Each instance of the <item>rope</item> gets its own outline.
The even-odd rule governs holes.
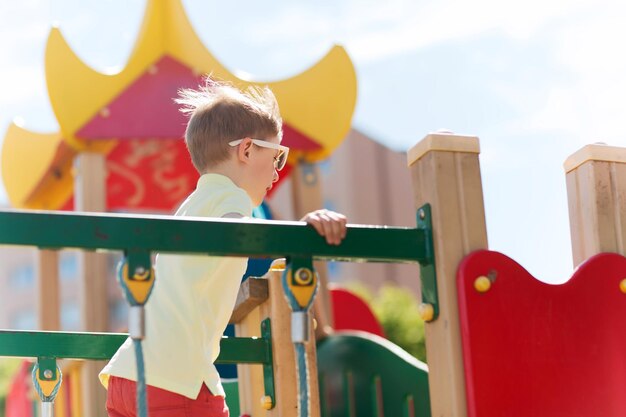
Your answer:
[[[300,417],[308,417],[309,413],[310,398],[309,385],[309,372],[305,349],[305,345],[302,343],[296,343],[295,347],[297,358],[298,384],[299,384],[298,395],[299,408],[300,412]]]
[[[145,366],[142,345],[142,340],[144,336],[143,323],[143,306],[148,299],[152,290],[154,281],[154,273],[152,269],[146,270],[147,275],[134,276],[133,280],[129,279],[128,262],[127,258],[120,263],[118,270],[117,278],[127,302],[131,305],[131,316],[129,322],[130,336],[132,340],[135,352],[137,373],[136,389],[137,417],[147,417],[148,413],[146,381],[145,376]],[[134,309],[140,309],[137,311],[132,311]]]
[[[60,388],[62,381],[62,376],[60,368],[57,365],[57,380],[56,384],[50,394],[49,396],[45,394],[39,380],[38,375],[39,365],[35,362],[32,372],[33,385],[39,397],[42,402],[54,402]]]
[[[147,417],[147,406],[146,389],[145,374],[143,352],[141,342],[141,340],[134,339],[133,343],[135,350],[136,361],[137,369],[136,396],[137,406],[137,413],[138,417]]]
[[[310,398],[309,370],[306,356],[305,343],[302,341],[294,341],[294,347],[296,355],[296,362],[298,382],[298,389],[299,417],[309,417]],[[291,279],[291,274],[295,274],[298,272],[292,263],[285,270],[282,277],[282,282],[285,296],[292,310],[292,314],[296,312],[308,312],[317,290],[317,280],[314,278],[312,282],[313,287],[309,297],[302,305],[296,297],[291,286],[288,281]],[[308,270],[314,274],[312,267]]]

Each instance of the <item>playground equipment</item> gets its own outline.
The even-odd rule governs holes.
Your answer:
[[[30,245],[49,248],[81,248],[89,250],[117,250],[129,255],[146,255],[153,251],[161,252],[206,254],[216,256],[288,256],[286,267],[273,267],[269,275],[279,276],[301,310],[291,313],[294,303],[285,303],[278,279],[270,279],[269,299],[266,308],[270,309],[269,320],[263,317],[262,338],[243,338],[223,339],[221,362],[263,363],[262,378],[240,376],[241,409],[246,406],[245,389],[249,394],[262,387],[262,407],[269,415],[292,416],[295,410],[303,410],[303,405],[297,402],[298,395],[303,399],[305,389],[311,393],[311,412],[302,415],[319,415],[316,373],[315,346],[310,315],[306,308],[310,304],[316,284],[310,267],[313,257],[320,259],[362,260],[430,263],[432,250],[429,231],[423,228],[349,227],[348,236],[340,247],[331,247],[313,230],[302,223],[276,222],[278,224],[246,223],[224,220],[199,220],[158,217],[115,216],[34,212],[6,212],[0,214],[1,244]],[[35,379],[57,386],[61,380],[55,360],[61,358],[88,359],[105,359],[110,357],[127,336],[83,333],[0,331],[0,356],[36,357],[39,370]],[[129,271],[150,271],[149,256],[144,256],[127,265]],[[298,362],[300,366],[310,367],[309,374],[302,368],[296,382],[294,351],[290,342],[296,342],[296,353],[306,359]],[[43,413],[49,416],[56,392],[48,392],[43,398]],[[375,242],[385,242],[385,248],[376,247]]]
[[[52,248],[62,246],[127,250],[130,230],[134,247],[146,250],[173,251],[198,251],[215,255],[280,256],[288,253],[292,259],[328,259],[420,262],[424,292],[422,311],[427,321],[428,382],[425,367],[378,337],[338,332],[316,346],[309,340],[304,346],[311,372],[309,382],[311,416],[379,416],[383,415],[494,416],[562,415],[573,416],[623,416],[626,409],[622,394],[626,372],[622,355],[626,341],[619,329],[626,310],[626,258],[610,252],[623,252],[625,213],[626,150],[598,145],[587,146],[566,161],[574,260],[578,268],[571,280],[561,285],[541,284],[505,255],[487,251],[477,138],[445,134],[430,134],[407,154],[414,184],[418,229],[350,227],[346,241],[338,248],[326,246],[320,237],[302,224],[282,222],[275,226],[224,221],[175,220],[162,217],[96,216],[31,213],[4,213],[0,215],[1,242],[9,244],[34,244]],[[223,352],[233,361],[254,362],[235,355],[228,344],[247,344],[256,339],[255,361],[265,364],[265,370],[239,365],[239,410],[241,414],[291,416],[300,409],[297,398],[296,356],[291,337],[291,311],[280,282],[285,270],[273,267],[266,280],[252,280],[267,285],[267,296],[244,299],[245,313],[238,312],[237,339],[225,339]],[[31,332],[0,332],[0,354],[38,357],[91,356],[88,346],[58,345],[52,349],[39,342],[57,337],[76,340],[88,337],[105,340],[126,335],[65,335]],[[190,231],[195,235],[233,237],[187,244]],[[261,323],[270,316],[272,337],[261,337]],[[266,389],[270,374],[275,386],[275,397]],[[42,362],[43,369],[52,371],[52,361]],[[182,238],[176,244],[167,238],[176,235]],[[269,371],[270,339],[273,373]],[[419,209],[427,201],[431,210]]]

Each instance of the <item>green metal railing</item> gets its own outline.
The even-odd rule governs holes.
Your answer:
[[[430,263],[432,256],[432,245],[426,238],[428,234],[424,229],[349,225],[347,236],[340,246],[330,246],[310,227],[301,222],[272,221],[271,223],[251,220],[185,218],[162,216],[148,216],[26,211],[0,211],[0,244],[36,246],[43,249],[80,248],[89,250],[166,252],[206,254],[220,256],[273,257],[295,256],[326,260]]]
[[[33,357],[63,359],[109,360],[127,338],[129,334],[119,333],[92,333],[70,332],[34,331],[0,330],[0,356],[15,357]],[[245,363],[263,364],[271,361],[271,341],[267,338],[231,338],[223,337],[220,346],[221,351],[216,363],[226,364]]]
[[[186,218],[163,216],[97,214],[33,211],[0,211],[0,245],[21,245],[49,249],[75,248],[102,251],[122,251],[127,257],[130,271],[150,268],[150,253],[204,254],[214,256],[232,256],[322,260],[416,263],[420,264],[423,282],[434,282],[434,254],[429,210],[419,210],[417,228],[349,225],[346,237],[339,246],[331,246],[312,228],[301,222],[291,222],[196,218]],[[56,375],[56,359],[66,358],[81,359],[109,359],[126,338],[125,334],[18,331],[0,330],[0,356],[37,357],[40,367],[39,372],[44,380]],[[223,338],[218,363],[262,363],[264,367],[266,393],[274,397],[270,325],[267,321],[263,323],[263,338]],[[425,291],[433,302],[437,314],[436,289]]]

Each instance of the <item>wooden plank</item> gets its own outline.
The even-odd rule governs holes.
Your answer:
[[[297,415],[298,399],[297,394],[298,384],[294,344],[291,340],[291,310],[284,295],[281,280],[283,269],[273,269],[268,273],[267,278],[269,297],[267,301],[260,305],[243,319],[235,325],[237,337],[260,336],[260,324],[263,319],[269,317],[271,321],[276,403],[274,409],[268,411],[263,408],[261,401],[264,395],[262,367],[258,366],[246,366],[238,365],[238,371],[240,402],[240,413],[260,417],[290,417]],[[310,336],[305,348],[309,368],[310,400],[310,417],[320,417],[319,390],[317,376],[317,365],[316,344],[311,313],[309,319]]]
[[[268,299],[269,293],[267,279],[251,277],[242,283],[238,293],[236,303],[230,319],[229,324],[236,324],[243,320],[249,313]]]
[[[109,317],[106,255],[92,252],[81,252],[78,258],[80,291],[79,292],[82,327],[84,331],[108,331],[108,315]],[[106,178],[105,155],[95,153],[83,152],[78,155],[74,161],[76,174],[74,188],[74,204],[76,211],[106,212]],[[83,415],[93,417],[107,417],[104,405],[106,401],[106,391],[99,382],[98,374],[106,363],[101,361],[88,361],[82,367],[82,399]]]
[[[426,324],[426,342],[429,370],[429,379],[432,415],[443,417],[465,417],[467,413],[464,376],[459,325],[456,282],[456,273],[459,262],[473,250],[487,248],[487,241],[482,188],[478,155],[478,138],[447,134],[430,134],[413,149],[408,152],[416,209],[427,203],[431,203],[440,314],[438,319]]]
[[[58,251],[50,250],[39,250],[37,256],[36,268],[37,268],[36,282],[37,300],[38,328],[42,330],[61,330],[60,317],[60,297]]]
[[[565,163],[571,238],[572,243],[573,263],[575,267],[595,254],[603,252],[613,252],[625,254],[624,242],[626,235],[626,148],[611,147],[604,145],[587,145],[569,157]]]
[[[240,415],[265,416],[266,412],[261,406],[261,400],[264,395],[263,376],[263,370],[261,365],[237,365],[240,411]],[[235,323],[235,333],[237,337],[261,337],[260,325],[264,318],[269,316],[269,302],[266,301],[250,312],[242,319]]]
[[[272,338],[275,382],[277,396],[275,408],[267,413],[268,416],[290,417],[298,414],[298,381],[296,369],[296,361],[294,345],[291,340],[291,310],[286,300],[282,286],[281,280],[283,269],[274,269],[269,272],[270,314],[272,329]],[[309,313],[309,327],[310,331],[309,340],[305,345],[306,355],[309,367],[310,405],[310,417],[320,417],[319,400],[319,390],[317,378],[316,343],[312,323],[312,315]]]

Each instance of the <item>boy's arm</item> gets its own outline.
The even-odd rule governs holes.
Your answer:
[[[319,209],[305,215],[301,220],[314,227],[321,236],[325,237],[328,244],[333,245],[339,245],[346,235],[347,229],[347,219],[345,215],[326,209]]]

